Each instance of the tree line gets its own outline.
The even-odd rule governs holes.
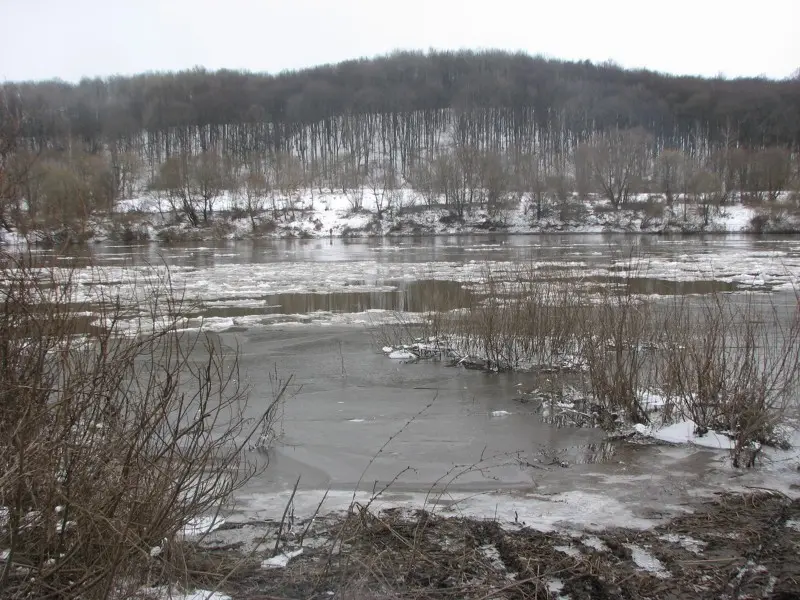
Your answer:
[[[730,79],[669,76],[644,70],[625,70],[612,64],[560,61],[519,54],[462,51],[421,53],[407,52],[272,75],[225,70],[213,72],[200,69],[175,73],[152,73],[135,76],[86,79],[75,85],[57,81],[6,84],[6,92],[26,108],[25,136],[39,146],[56,145],[68,137],[78,138],[90,152],[111,144],[145,150],[158,160],[198,143],[203,148],[221,141],[227,152],[242,153],[253,150],[294,151],[303,157],[310,153],[334,155],[342,145],[348,150],[366,136],[379,139],[382,149],[406,162],[448,131],[471,139],[477,145],[525,152],[579,141],[596,132],[639,127],[651,132],[660,145],[694,147],[731,141],[748,146],[800,146],[800,80]]]
[[[721,204],[735,192],[774,200],[780,191],[793,187],[798,178],[797,152],[800,147],[800,78],[783,81],[706,79],[624,70],[612,64],[574,63],[500,52],[404,52],[369,60],[360,60],[276,75],[203,70],[86,80],[74,85],[58,81],[6,84],[0,90],[0,224],[8,227],[23,205],[30,218],[54,222],[83,219],[96,210],[112,210],[117,199],[134,196],[147,188],[170,199],[176,214],[199,226],[214,213],[214,199],[223,190],[235,190],[253,218],[276,195],[288,197],[301,188],[333,189],[349,195],[353,208],[360,208],[364,189],[372,189],[380,214],[397,204],[391,190],[411,186],[428,205],[443,203],[460,215],[473,206],[498,206],[512,197],[532,197],[537,219],[548,199],[600,193],[615,206],[624,205],[634,193],[660,192],[671,202],[675,196],[716,194]]]

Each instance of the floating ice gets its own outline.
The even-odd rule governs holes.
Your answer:
[[[490,412],[490,416],[495,417],[502,417],[507,416],[513,414],[509,412],[504,410],[496,410]]]

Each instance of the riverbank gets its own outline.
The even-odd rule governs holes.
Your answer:
[[[670,520],[655,516],[647,526],[590,527],[541,527],[540,523],[471,518],[395,508],[379,510],[354,503],[347,512],[320,516],[309,522],[255,520],[226,523],[199,542],[185,544],[188,587],[216,590],[235,600],[271,600],[297,598],[568,598],[572,600],[670,598],[766,598],[786,600],[799,597],[797,583],[800,573],[800,502],[778,492],[756,491],[745,493],[726,493],[683,506],[684,513]]]
[[[490,207],[471,206],[458,210],[451,206],[425,203],[410,189],[397,190],[390,203],[363,189],[356,201],[352,193],[306,190],[290,196],[266,200],[254,208],[236,196],[226,193],[211,201],[208,219],[195,226],[188,223],[174,201],[155,194],[147,194],[120,202],[111,214],[95,214],[83,223],[46,228],[41,226],[0,233],[0,242],[42,244],[157,241],[168,243],[216,240],[310,238],[352,238],[479,234],[492,233],[515,234],[548,233],[794,233],[800,231],[800,215],[788,196],[776,203],[753,206],[736,201],[720,206],[703,205],[695,201],[677,199],[671,205],[660,195],[640,195],[618,208],[598,196],[585,199],[573,197],[563,202],[547,202],[538,207],[525,197]]]

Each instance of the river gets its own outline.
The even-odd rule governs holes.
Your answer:
[[[320,491],[329,488],[344,496],[358,487],[365,492],[389,486],[385,496],[399,501],[424,494],[434,486],[465,496],[492,493],[490,504],[532,493],[538,497],[579,492],[592,498],[611,498],[622,516],[649,518],[701,494],[735,485],[792,486],[791,466],[777,461],[753,473],[733,472],[724,453],[687,447],[604,444],[601,430],[553,426],[519,399],[542,383],[527,373],[489,374],[425,361],[408,365],[384,357],[375,329],[403,314],[459,307],[489,271],[532,267],[544,276],[555,271],[599,285],[634,275],[638,293],[664,295],[755,290],[792,311],[796,303],[793,286],[800,275],[800,241],[797,237],[604,235],[502,235],[353,240],[277,240],[178,246],[96,246],[60,259],[60,265],[74,265],[87,286],[116,286],[152,266],[169,266],[174,285],[196,303],[189,326],[203,325],[230,347],[238,346],[251,389],[251,415],[260,413],[271,399],[270,372],[293,377],[293,391],[278,420],[278,442],[269,452],[267,469],[240,495],[239,510],[250,515],[276,510],[297,478],[310,507]],[[105,269],[100,281],[87,266],[90,262]]]

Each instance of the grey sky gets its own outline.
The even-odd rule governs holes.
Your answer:
[[[84,76],[139,73],[144,71],[185,69],[200,65],[210,69],[233,68],[273,72],[389,52],[395,49],[421,49],[498,48],[567,59],[613,60],[627,67],[642,67],[679,74],[786,77],[800,66],[800,0],[668,0],[655,3],[639,0],[329,0],[0,0],[0,80],[59,78],[75,81]]]

